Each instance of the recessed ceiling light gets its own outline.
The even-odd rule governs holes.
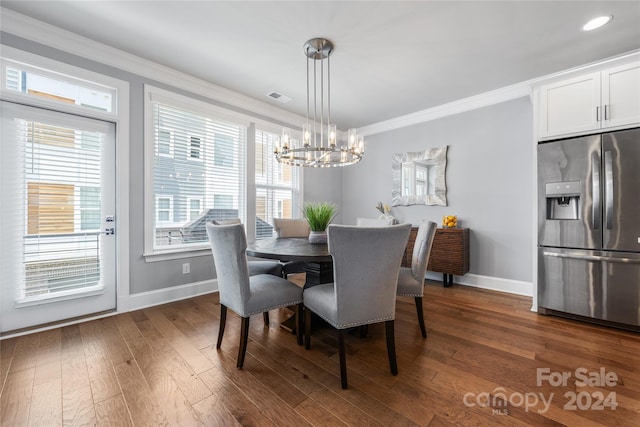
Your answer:
[[[594,30],[601,27],[605,25],[611,21],[613,17],[610,15],[606,16],[600,16],[591,20],[585,24],[582,28],[582,31],[589,31]]]

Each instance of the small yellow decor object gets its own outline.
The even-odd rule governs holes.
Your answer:
[[[453,228],[457,227],[457,216],[453,215],[449,215],[447,216],[443,216],[442,221],[442,226],[445,228]]]

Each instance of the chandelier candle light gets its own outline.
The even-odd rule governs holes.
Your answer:
[[[302,137],[300,141],[292,138],[291,129],[283,128],[281,139],[276,145],[275,154],[278,161],[289,165],[309,167],[327,167],[344,166],[354,164],[361,160],[364,152],[364,138],[356,134],[356,129],[349,129],[347,133],[347,141],[343,144],[338,145],[336,125],[331,123],[330,87],[330,65],[329,58],[333,50],[333,45],[329,40],[322,38],[314,38],[304,43],[304,51],[307,57],[307,113],[306,122],[302,126]]]

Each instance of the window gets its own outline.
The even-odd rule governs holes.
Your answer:
[[[83,108],[113,113],[115,112],[116,90],[108,87],[54,72],[7,60],[10,65],[6,67],[4,77],[5,89],[26,94],[33,97],[45,98],[58,103],[74,104]]]
[[[300,169],[277,162],[273,153],[277,135],[266,131],[256,130],[256,178],[256,239],[270,237],[274,235],[272,226],[274,217],[285,218],[292,218],[299,217],[301,213],[301,201],[300,190],[301,184]]]
[[[173,221],[173,196],[156,196],[156,221],[159,223],[169,223]]]
[[[246,202],[245,190],[246,160],[245,150],[248,123],[237,120],[228,112],[217,107],[146,85],[145,92],[146,134],[153,137],[145,141],[146,167],[151,167],[145,174],[153,178],[151,182],[145,182],[146,204],[155,202],[153,209],[145,208],[148,234],[152,238],[145,241],[145,253],[200,249],[208,247],[206,223],[214,219],[245,218]]]
[[[197,198],[189,197],[187,200],[187,206],[188,210],[187,215],[188,220],[191,221],[195,220],[201,215],[202,211],[202,198]]]
[[[173,157],[174,149],[174,144],[173,131],[166,129],[158,128],[157,145],[157,151],[158,155],[168,157]]]
[[[191,160],[202,160],[201,149],[201,137],[195,136],[191,136],[189,139],[189,145],[188,158]]]

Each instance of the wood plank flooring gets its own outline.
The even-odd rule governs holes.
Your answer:
[[[242,371],[235,369],[240,321],[230,310],[222,350],[215,350],[219,313],[218,295],[213,294],[57,329],[0,341],[0,426],[57,426],[80,425],[113,426],[433,426],[640,426],[640,334],[530,312],[530,298],[459,286],[443,289],[439,283],[428,283],[425,289],[424,310],[428,333],[426,341],[420,335],[413,298],[398,298],[395,329],[399,376],[389,374],[383,324],[369,327],[367,338],[352,333],[346,337],[349,390],[340,389],[336,331],[323,327],[314,332],[309,351],[296,344],[295,337],[278,326],[291,313],[285,309],[272,311],[270,327],[265,327],[261,316],[252,317],[247,357]]]

